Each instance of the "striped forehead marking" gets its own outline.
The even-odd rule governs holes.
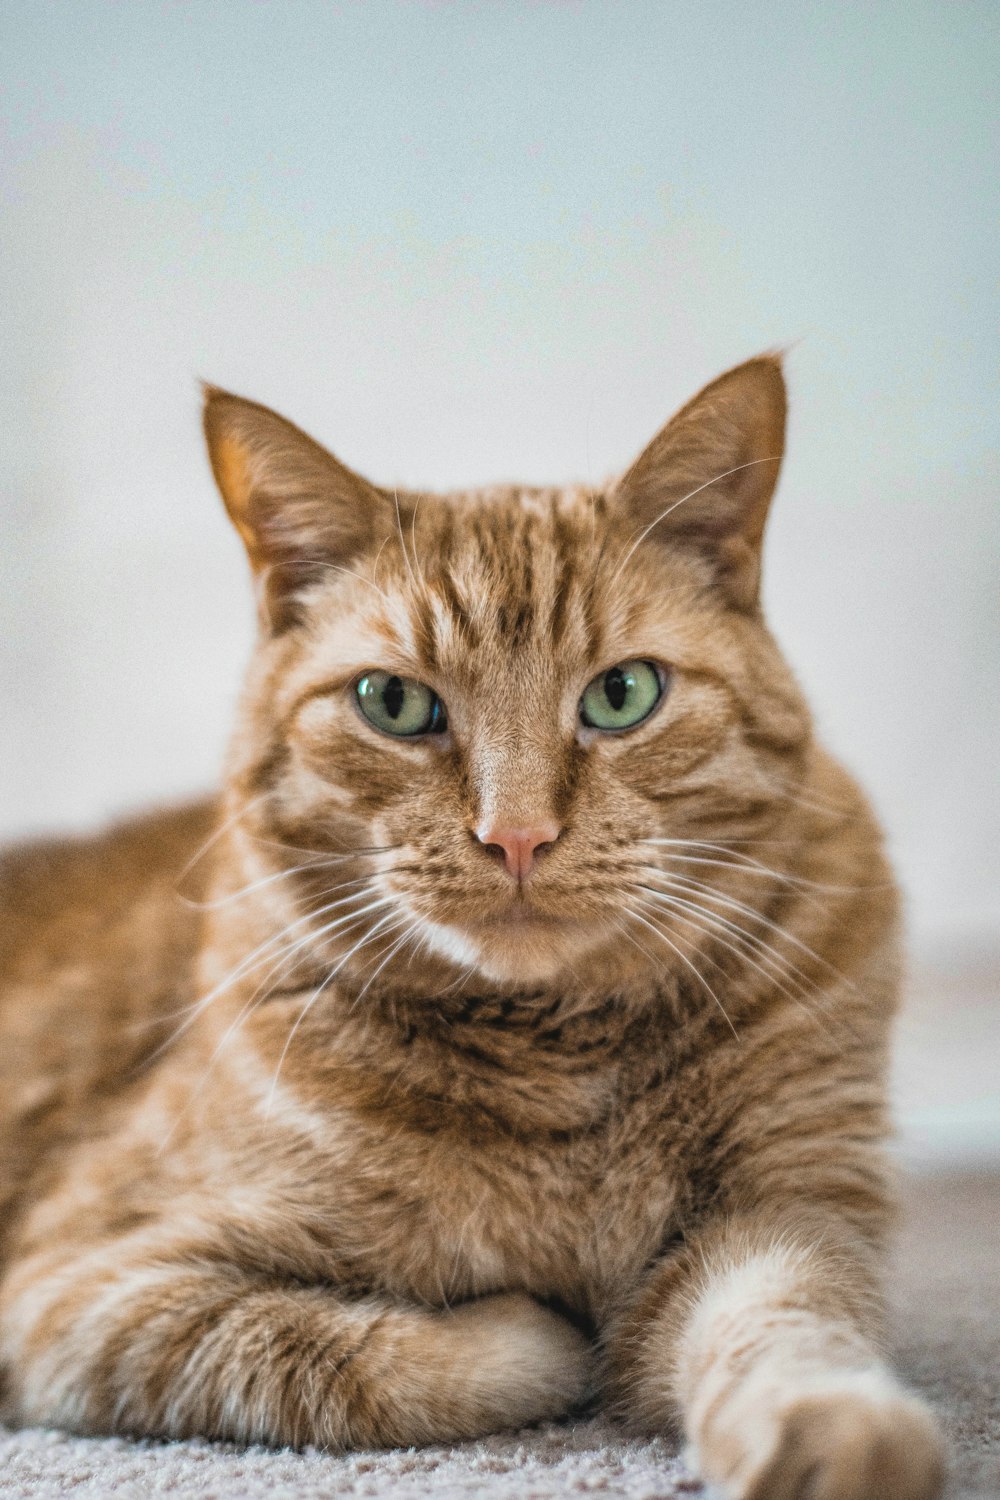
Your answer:
[[[526,495],[508,491],[494,501],[488,494],[460,497],[415,534],[417,576],[424,585],[413,588],[408,600],[415,644],[430,668],[437,665],[443,652],[461,648],[474,652],[493,645],[518,652],[532,646],[552,652],[565,645],[572,632],[589,639],[597,633],[591,596],[605,508],[603,498],[562,492],[530,492]]]

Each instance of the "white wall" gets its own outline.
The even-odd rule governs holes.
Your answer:
[[[917,943],[928,947],[1000,926],[996,450],[997,141],[993,138],[999,34],[993,4],[644,3],[516,4],[205,0],[186,3],[6,0],[0,11],[2,115],[2,544],[0,548],[0,829],[9,834],[95,821],[118,809],[212,783],[251,633],[243,559],[213,493],[198,439],[196,375],[278,406],[376,479],[438,485],[498,478],[597,478],[628,460],[673,408],[722,368],[766,347],[793,341],[791,451],[772,528],[767,593],[774,623],[809,690],[828,738],[875,791],[908,885]]]

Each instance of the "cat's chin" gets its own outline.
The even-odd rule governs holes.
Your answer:
[[[597,933],[576,922],[522,918],[478,924],[473,930],[428,923],[423,933],[427,945],[440,955],[465,968],[472,967],[485,978],[503,984],[537,983],[550,980],[566,969],[582,950],[593,946]]]
[[[566,969],[566,957],[562,948],[557,952],[531,951],[527,946],[516,948],[512,946],[510,951],[481,951],[477,961],[477,968],[484,977],[495,982],[506,984],[542,983],[553,979]]]

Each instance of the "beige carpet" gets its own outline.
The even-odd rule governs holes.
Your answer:
[[[500,1436],[455,1448],[330,1457],[320,1454],[241,1450],[204,1443],[133,1443],[122,1440],[86,1440],[40,1430],[0,1434],[0,1495],[47,1500],[66,1495],[142,1500],[161,1495],[181,1500],[325,1500],[329,1497],[431,1497],[442,1500],[481,1496],[489,1500],[546,1500],[575,1495],[615,1496],[625,1500],[665,1500],[706,1495],[662,1441],[630,1441],[601,1419]],[[984,1174],[926,1178],[913,1185],[892,1288],[897,1312],[899,1359],[911,1382],[926,1393],[940,1411],[954,1449],[949,1500],[998,1500],[1000,1489],[1000,1175]]]

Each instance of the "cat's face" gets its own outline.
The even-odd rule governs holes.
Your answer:
[[[758,834],[781,804],[808,730],[805,709],[756,611],[758,546],[780,451],[784,399],[777,365],[766,359],[725,377],[675,419],[619,483],[602,491],[501,489],[448,496],[393,495],[374,490],[274,415],[218,392],[209,394],[207,423],[215,473],[261,575],[266,619],[251,685],[236,774],[248,793],[262,800],[281,842],[308,850],[361,849],[356,902],[373,904],[351,936],[381,924],[367,959],[418,945],[496,981],[519,984],[580,970],[593,950],[615,944],[634,950],[695,947],[698,932],[681,922],[664,938],[660,872],[687,847],[733,849]]]

